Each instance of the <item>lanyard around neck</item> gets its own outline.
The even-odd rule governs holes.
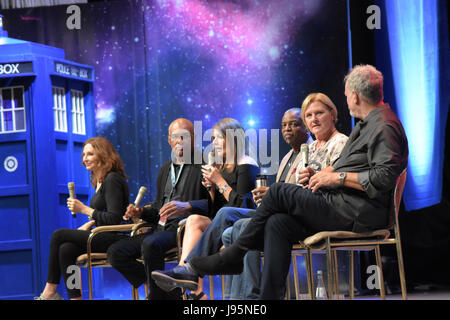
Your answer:
[[[168,201],[173,197],[175,190],[175,188],[179,180],[184,164],[181,164],[180,168],[177,175],[175,175],[175,169],[173,163],[171,165],[171,172],[170,170],[171,178],[171,182],[172,188]]]

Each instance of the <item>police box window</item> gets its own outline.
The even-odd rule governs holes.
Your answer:
[[[24,103],[24,86],[17,86],[13,87],[0,88],[0,133],[6,133],[21,132],[26,131],[25,104]]]
[[[84,101],[82,92],[77,90],[71,90],[71,99],[72,107],[71,105],[72,115],[72,123],[73,133],[85,135],[86,133],[85,124],[85,120]]]
[[[65,89],[63,88],[52,86],[53,94],[53,101],[54,123],[54,131],[67,132],[67,117],[66,110]]]

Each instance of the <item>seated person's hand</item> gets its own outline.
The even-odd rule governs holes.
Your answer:
[[[212,187],[210,188],[214,187],[214,185],[209,179],[203,178],[202,180],[202,184],[205,188],[208,187]]]
[[[340,184],[339,176],[339,172],[332,172],[329,170],[324,169],[324,170],[318,172],[313,176],[311,178],[309,182],[308,188],[313,190],[312,191],[312,192],[316,192],[319,188],[332,186]]]
[[[139,219],[141,217],[143,209],[141,208],[143,207],[135,207],[134,204],[129,204],[126,211],[124,217],[123,215],[123,220],[135,219]]]
[[[216,185],[223,180],[223,178],[219,169],[218,169],[214,166],[207,165],[203,165],[201,170],[203,175],[203,178],[213,184]]]
[[[257,188],[256,188],[251,191],[253,196],[253,200],[256,205],[258,205],[261,203],[262,199],[263,196],[268,192],[269,188],[268,186],[262,186]]]
[[[85,207],[86,207],[80,200],[72,198],[68,198],[67,201],[67,206],[70,211],[77,213],[84,213],[82,212],[84,208]]]
[[[304,169],[300,169],[300,171],[297,167],[296,176],[296,183],[300,185],[304,188],[307,188],[310,179],[316,172],[309,166]]]
[[[161,208],[159,213],[161,218],[167,219],[174,215],[188,213],[192,208],[189,202],[171,201],[167,203]]]

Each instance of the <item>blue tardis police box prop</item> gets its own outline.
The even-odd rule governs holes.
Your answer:
[[[92,67],[65,60],[64,50],[40,44],[9,38],[7,32],[3,30],[2,19],[0,14],[0,272],[1,278],[0,299],[28,299],[39,294],[43,288],[47,277],[50,239],[54,230],[60,228],[76,228],[88,219],[80,213],[75,220],[66,207],[66,201],[68,197],[67,182],[74,181],[77,198],[86,203],[92,194],[88,173],[81,163],[82,144],[87,139],[95,135],[95,126],[93,92],[94,71]]]

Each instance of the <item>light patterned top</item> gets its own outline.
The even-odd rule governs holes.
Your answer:
[[[340,154],[348,139],[348,137],[342,133],[338,133],[325,143],[321,147],[317,148],[317,140],[309,144],[308,166],[309,166],[316,171],[319,171],[333,164],[333,162],[339,158]],[[297,167],[296,173],[305,168],[302,160]]]

